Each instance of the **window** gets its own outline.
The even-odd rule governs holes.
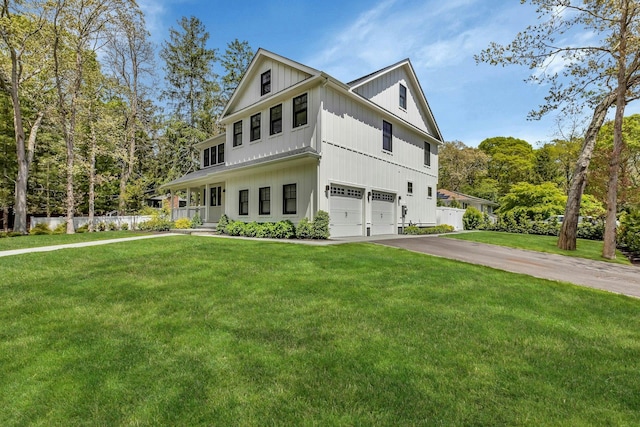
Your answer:
[[[270,135],[278,134],[278,133],[282,132],[282,104],[270,108]]]
[[[430,199],[432,196],[432,187],[430,186],[428,186],[427,191],[427,195]]]
[[[217,164],[217,153],[216,155],[217,150],[217,146],[214,146],[210,148],[210,164],[213,165]]]
[[[261,95],[264,95],[271,92],[271,70],[267,70],[267,71],[261,74]]]
[[[210,150],[211,149],[207,148],[205,150],[204,148],[203,159],[203,165],[204,167],[208,167],[210,164]]]
[[[270,214],[270,187],[263,187],[259,189],[259,215],[266,215]]]
[[[392,150],[392,126],[389,122],[383,121],[383,150],[391,152]]]
[[[242,121],[240,121],[233,124],[233,147],[236,147],[242,145]]]
[[[219,144],[217,147],[217,163],[220,164],[225,162],[224,156],[225,148],[225,144],[223,143],[224,144]]]
[[[221,206],[222,204],[221,197],[222,193],[222,189],[219,185],[218,187],[211,187],[210,190],[210,206],[214,207],[217,206]]]
[[[430,143],[426,142],[424,144],[424,165],[429,166],[431,165],[431,160],[430,162],[431,156],[431,148]]]
[[[413,184],[412,182],[408,182],[407,185],[407,193],[408,195],[412,195],[413,193]]]
[[[400,84],[399,87],[399,106],[404,109],[406,110],[406,88],[404,85]]]
[[[250,136],[250,141],[254,141],[260,139],[261,135],[261,113],[256,113],[258,114],[252,115],[250,121],[251,125]]]
[[[249,195],[249,190],[240,190],[239,193],[239,215],[248,215]]]
[[[296,214],[296,184],[289,184],[283,186],[283,214]]]
[[[307,124],[307,94],[306,94],[293,98],[293,128],[298,127]]]

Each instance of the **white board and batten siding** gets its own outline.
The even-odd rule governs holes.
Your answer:
[[[436,135],[435,129],[433,129],[419,105],[417,98],[420,88],[414,86],[403,67],[398,67],[377,78],[358,87],[354,91],[375,103],[392,112],[422,130],[432,135]],[[399,103],[399,83],[404,85],[407,89],[406,109],[400,108]]]
[[[296,223],[304,217],[312,218],[316,208],[316,192],[317,188],[316,175],[317,166],[314,161],[307,164],[291,167],[274,168],[264,171],[230,178],[226,181],[225,208],[227,214],[231,219],[249,222],[255,221],[260,222],[276,222],[286,218]],[[296,214],[283,215],[283,185],[296,184]],[[259,212],[259,189],[263,187],[270,187],[270,214],[262,216]],[[239,194],[240,190],[248,190],[249,198],[248,215],[239,215]]]
[[[362,190],[362,225],[357,233],[355,225],[350,225],[353,235],[364,235],[368,230],[372,235],[396,233],[402,223],[401,206],[406,205],[409,212],[404,222],[427,226],[436,224],[435,205],[437,178],[437,155],[431,155],[431,166],[424,165],[424,141],[421,135],[405,126],[394,124],[392,153],[382,149],[382,122],[384,118],[376,112],[327,87],[324,93],[324,108],[321,119],[322,127],[321,159],[319,174],[319,184],[341,185]],[[319,197],[319,208],[337,215],[335,203],[348,203],[331,197]],[[408,193],[408,182],[412,183],[412,194]],[[432,189],[430,199],[428,195],[428,186]],[[343,224],[338,227],[343,230],[347,225]]]

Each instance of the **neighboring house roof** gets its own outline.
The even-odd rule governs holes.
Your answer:
[[[209,167],[190,173],[170,182],[161,185],[160,188],[167,188],[176,187],[177,185],[203,178],[208,178],[228,172],[234,171],[249,167],[261,165],[281,160],[305,157],[312,157],[319,158],[320,156],[315,149],[308,147],[304,147],[299,149],[280,153],[245,162],[229,165],[224,165]]]
[[[473,196],[468,195],[461,193],[444,189],[437,189],[437,198],[443,200],[452,200],[454,199],[459,202],[469,202],[487,205],[492,206],[498,206],[498,203],[485,199]]]

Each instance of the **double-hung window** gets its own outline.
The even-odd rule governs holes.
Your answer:
[[[296,184],[289,184],[283,186],[283,214],[296,214],[297,210],[297,197]]]
[[[236,147],[242,145],[242,121],[238,121],[233,124],[233,147]]]
[[[264,95],[271,92],[271,70],[267,70],[267,71],[261,74],[261,95]]]
[[[259,215],[266,215],[270,214],[270,203],[271,199],[270,194],[270,187],[263,187],[259,189]]]
[[[240,190],[239,193],[239,215],[248,215],[249,207],[249,191],[248,189],[246,190]]]
[[[307,94],[304,94],[297,97],[293,98],[293,128],[298,127],[307,124]]]
[[[400,83],[399,88],[399,105],[401,108],[406,110],[407,102],[407,94],[406,87]]]
[[[255,141],[260,139],[261,135],[261,113],[256,113],[258,114],[252,115],[250,121],[251,125],[250,136],[250,141]]]
[[[203,167],[208,167],[210,164],[210,150],[209,148],[205,148],[203,154]]]
[[[429,186],[427,188],[427,195],[430,199],[432,196],[432,188],[433,187]]]
[[[424,165],[429,166],[431,165],[431,147],[430,143],[426,142],[424,144]]]
[[[413,184],[412,182],[408,182],[407,185],[407,193],[408,195],[412,195],[413,193]]]
[[[224,143],[217,145],[217,163],[220,164],[224,163],[225,162],[224,155],[225,149],[225,145]]]
[[[387,151],[392,152],[392,124],[386,121],[383,121],[383,150]]]
[[[282,104],[278,104],[280,105],[275,106],[270,109],[270,135],[274,135],[282,132]]]

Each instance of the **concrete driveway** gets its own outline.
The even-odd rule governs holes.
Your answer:
[[[604,262],[572,257],[510,248],[480,243],[434,236],[423,237],[371,240],[372,243],[395,247],[446,258],[487,266],[502,270],[530,275],[535,277],[571,283],[635,297],[640,297],[640,268]]]

